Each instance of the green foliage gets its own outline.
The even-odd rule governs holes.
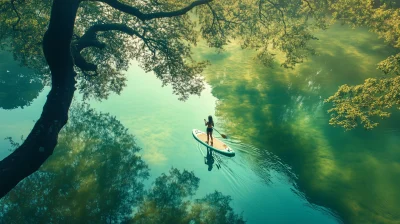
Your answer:
[[[364,84],[354,86],[342,85],[334,95],[328,98],[325,102],[330,102],[334,104],[334,107],[328,111],[331,115],[330,124],[340,126],[348,130],[355,128],[360,123],[367,129],[371,129],[377,126],[378,122],[374,121],[374,118],[386,118],[390,116],[389,109],[397,105],[400,110],[400,76],[396,77],[383,79],[372,79],[372,78],[365,80]]]
[[[218,1],[204,0],[186,0],[182,1],[160,0],[133,1],[101,0],[97,1],[82,1],[76,18],[75,33],[71,46],[78,76],[77,87],[85,98],[105,99],[111,92],[120,93],[125,85],[126,80],[124,71],[128,69],[130,61],[135,60],[147,72],[153,72],[162,81],[162,85],[172,85],[173,91],[181,100],[185,100],[192,94],[200,94],[204,87],[202,73],[208,61],[195,62],[192,58],[192,49],[201,37],[210,46],[221,52],[230,41],[238,42],[243,48],[250,48],[257,51],[257,57],[264,65],[271,66],[275,63],[277,52],[283,52],[283,58],[277,58],[282,67],[291,68],[316,52],[309,43],[316,39],[313,34],[316,29],[325,29],[333,22],[338,20],[356,27],[367,27],[395,48],[400,48],[400,14],[399,1],[349,0],[322,1],[312,0],[291,1],[263,0],[247,0],[243,1],[225,0]],[[9,39],[13,56],[24,65],[38,69],[40,74],[48,74],[48,69],[41,51],[41,38],[46,29],[49,17],[51,1],[28,0],[1,1],[0,8],[0,27],[2,31],[0,38],[3,48]],[[394,55],[381,62],[378,66],[384,73],[399,74],[399,55]],[[368,116],[361,120],[373,128],[377,123]],[[331,120],[331,124],[343,126],[337,122],[338,120]],[[360,105],[359,111],[370,110]],[[342,94],[336,94],[338,104]],[[370,108],[371,114],[375,114],[374,108]],[[333,106],[344,107],[344,104]]]
[[[189,172],[185,170],[182,172],[176,169],[172,168],[169,173],[169,175],[163,174],[155,180],[155,182],[142,203],[138,206],[138,211],[134,216],[133,223],[187,223],[186,217],[187,215],[187,209],[190,203],[189,201],[182,200],[190,196],[193,196],[198,187],[199,182],[199,178],[196,177],[193,172]]]
[[[400,54],[398,53],[389,57],[378,64],[377,68],[389,76],[385,77],[367,79],[364,84],[353,86],[344,85],[339,87],[339,90],[324,102],[333,102],[333,108],[327,111],[331,114],[330,124],[343,127],[347,130],[355,128],[358,124],[362,124],[366,129],[372,129],[378,125],[377,118],[386,118],[390,117],[390,109],[399,104],[399,95],[400,85],[398,77],[393,77],[393,75],[400,75]],[[400,5],[395,1],[383,1],[378,4],[374,1],[353,0],[349,1],[345,0],[340,0],[335,2],[331,5],[334,18],[357,27],[368,27],[371,31],[376,33],[389,44],[395,48],[399,53],[400,43]]]
[[[199,179],[193,173],[185,170],[181,172],[173,167],[169,172],[169,175],[163,174],[156,179],[152,187],[144,198],[144,200],[139,206],[137,212],[131,221],[133,223],[159,224],[160,223],[213,223],[218,224],[245,223],[240,215],[235,214],[229,204],[232,199],[228,196],[224,196],[219,192],[215,192],[193,202],[187,200],[188,197],[193,196],[198,187]]]
[[[239,41],[244,48],[255,48],[259,53],[257,57],[266,65],[271,65],[275,58],[275,52],[282,51],[287,56],[282,62],[282,66],[291,67],[303,61],[313,50],[307,43],[314,38],[312,34],[313,29],[327,28],[327,21],[324,15],[328,3],[319,1],[287,1],[257,0],[235,1],[231,0],[215,1],[200,0],[196,1],[189,0],[179,1],[161,0],[133,1],[119,1],[120,5],[116,6],[116,0],[102,0],[100,1],[82,1],[76,20],[75,33],[72,47],[79,81],[77,87],[85,98],[93,97],[99,99],[107,98],[110,92],[120,93],[125,85],[125,75],[123,71],[128,69],[130,61],[135,59],[146,72],[154,72],[164,85],[172,85],[174,93],[182,100],[187,99],[190,94],[199,94],[204,89],[201,74],[208,61],[196,62],[191,57],[191,48],[195,46],[200,36],[208,42],[210,46],[221,50],[231,40]],[[41,38],[46,30],[49,17],[51,1],[28,0],[1,1],[0,27],[5,31],[0,37],[0,42],[5,43],[8,38],[12,39],[11,49],[18,60],[24,65],[37,69],[44,74],[49,74],[41,49]],[[146,19],[135,11],[147,15],[178,11],[187,7],[192,3],[199,3],[190,15],[184,13],[174,16],[168,15],[155,17],[155,19]],[[95,25],[109,25],[107,29],[91,31]]]
[[[384,60],[378,64],[378,69],[382,71],[386,74],[395,75],[400,75],[400,52],[399,54],[393,55]]]
[[[233,39],[239,42],[243,48],[249,48],[256,49],[258,53],[257,58],[261,60],[264,64],[270,66],[275,59],[276,52],[284,52],[285,58],[281,65],[285,67],[292,67],[301,62],[310,54],[314,53],[312,47],[308,45],[308,41],[316,39],[312,34],[313,30],[318,29],[325,29],[327,25],[327,19],[323,15],[326,8],[326,4],[319,1],[268,1],[259,0],[235,1],[225,0],[210,3],[208,8],[204,6],[198,9],[199,19],[201,26],[202,37],[207,40],[209,46],[214,47],[221,48]],[[211,10],[214,16],[210,16],[209,11]]]
[[[192,205],[191,210],[189,215],[189,219],[195,223],[208,224],[206,223],[225,224],[240,224],[245,223],[242,217],[234,213],[232,207],[231,209],[230,205],[231,197],[222,195],[222,193],[215,191],[214,193],[206,195],[204,198],[196,200],[196,202]]]
[[[10,1],[0,1],[0,49],[11,50],[15,59],[20,62],[22,66],[26,66],[32,68],[37,69],[39,74],[50,74],[42,52],[42,39],[45,31],[46,31],[50,16],[51,2],[53,2],[48,0],[40,1],[35,1],[14,0]],[[47,80],[43,77],[44,80],[48,81],[49,76],[47,76]]]

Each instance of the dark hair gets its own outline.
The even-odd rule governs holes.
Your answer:
[[[213,119],[211,115],[209,115],[208,118],[208,123],[213,125],[214,127],[214,124]]]

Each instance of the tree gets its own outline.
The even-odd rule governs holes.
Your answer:
[[[350,1],[338,1],[331,6],[334,11],[334,17],[355,27],[368,27],[371,31],[376,33],[389,44],[396,48],[396,53],[378,64],[378,68],[386,75],[378,78],[372,78],[368,79],[362,84],[354,86],[342,85],[334,95],[324,101],[333,103],[333,108],[328,111],[331,115],[330,124],[343,127],[348,130],[352,129],[361,124],[367,129],[372,129],[378,125],[377,119],[389,117],[393,107],[400,109],[400,54],[398,48],[400,48],[400,31],[398,28],[400,25],[400,6],[399,1],[363,1],[354,0]]]
[[[74,92],[78,88],[87,97],[105,98],[110,91],[119,92],[124,85],[124,78],[120,70],[127,69],[130,59],[136,59],[146,71],[152,71],[162,80],[164,85],[171,84],[175,93],[185,100],[189,94],[199,94],[203,87],[201,73],[207,62],[196,62],[191,59],[191,47],[195,45],[199,35],[212,47],[222,50],[224,45],[234,39],[240,42],[243,48],[255,48],[258,52],[258,58],[265,64],[271,64],[276,51],[283,51],[286,56],[281,66],[291,67],[305,59],[313,50],[307,42],[315,39],[311,32],[317,28],[326,28],[326,20],[324,14],[328,5],[326,1],[289,1],[255,0],[243,1],[225,0],[221,1],[203,0],[189,1],[151,0],[135,2],[112,0],[87,1],[73,0],[56,0],[50,1],[28,0],[0,0],[0,13],[1,41],[9,41],[14,55],[22,64],[34,67],[50,75],[52,87],[40,117],[22,145],[0,163],[0,197],[2,197],[20,181],[37,170],[53,152],[57,142],[58,133],[68,120],[68,112]]]

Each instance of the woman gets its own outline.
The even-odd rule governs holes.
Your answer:
[[[213,144],[213,139],[212,135],[214,124],[213,120],[211,115],[209,116],[208,117],[208,123],[205,118],[204,120],[205,124],[206,127],[207,125],[207,144],[209,143],[209,139],[211,139],[211,147]]]

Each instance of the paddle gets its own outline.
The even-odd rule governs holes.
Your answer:
[[[223,138],[227,139],[227,136],[223,134],[220,133],[217,129],[213,128],[213,129],[219,133]]]

